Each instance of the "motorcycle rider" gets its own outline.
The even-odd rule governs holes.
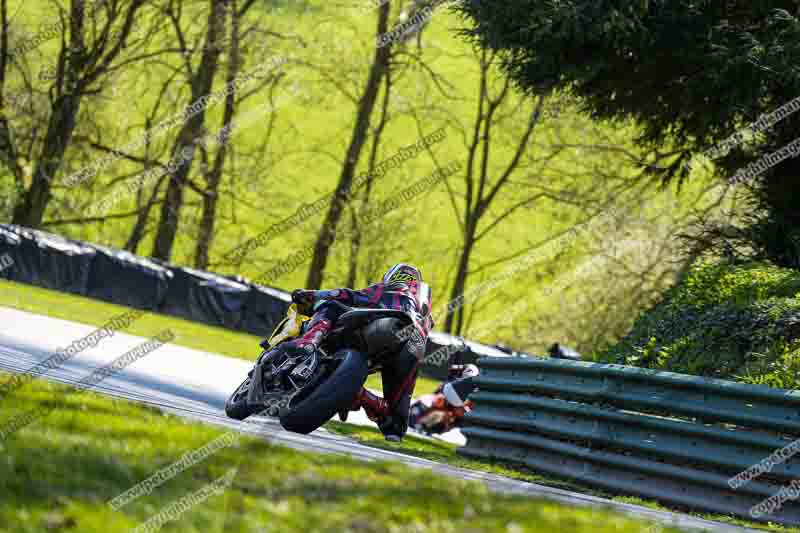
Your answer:
[[[338,306],[330,305],[328,301],[337,301],[351,307],[394,309],[406,311],[414,318],[414,324],[402,338],[398,337],[397,356],[388,358],[382,369],[383,398],[362,388],[349,410],[356,411],[363,407],[369,418],[376,423],[388,441],[399,441],[406,434],[410,401],[416,382],[418,366],[424,357],[427,338],[432,327],[430,286],[424,283],[419,268],[400,262],[386,272],[381,283],[374,284],[362,290],[343,289],[325,290],[313,290],[297,289],[292,294],[292,300],[304,314],[314,313],[303,336],[286,343],[288,350],[303,350],[311,353],[318,348],[342,312]],[[347,417],[347,409],[338,414],[343,422]]]
[[[463,407],[467,401],[467,397],[475,390],[476,386],[473,378],[479,375],[479,370],[477,366],[473,364],[455,364],[450,367],[447,381],[440,386],[436,391],[443,394],[449,406],[456,407]]]
[[[447,380],[436,389],[428,401],[420,400],[411,409],[411,424],[415,429],[428,433],[444,433],[456,427],[460,427],[465,415],[474,408],[474,403],[467,398],[476,388],[473,378],[480,374],[478,367],[473,364],[467,364],[455,363],[450,366]]]
[[[561,346],[559,343],[555,343],[549,348],[548,352],[551,358],[571,360],[574,361],[578,361],[582,360],[582,355],[578,352],[566,346]]]

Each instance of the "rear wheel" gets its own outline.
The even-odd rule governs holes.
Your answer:
[[[306,397],[291,402],[288,409],[280,416],[280,422],[283,428],[289,431],[304,434],[310,433],[332,418],[335,414],[341,410],[349,408],[366,381],[369,370],[366,356],[355,350],[344,350],[336,354],[336,358],[342,360],[340,364],[333,370],[329,377],[325,380]]]

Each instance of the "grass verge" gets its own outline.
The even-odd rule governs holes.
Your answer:
[[[681,282],[666,293],[661,301],[639,317],[628,335],[609,350],[596,356],[598,361],[619,363],[654,369],[737,381],[786,389],[797,389],[800,385],[800,272],[760,262],[720,263],[701,262],[694,265]]]
[[[107,399],[86,391],[64,396],[65,386],[37,382],[3,406],[9,412],[52,403],[53,411],[45,418],[21,430],[0,444],[4,460],[0,464],[0,532],[26,533],[53,531],[110,532],[135,528],[191,494],[195,494],[228,473],[233,474],[222,491],[195,505],[190,505],[163,525],[162,531],[198,532],[393,531],[440,532],[485,531],[533,532],[650,532],[652,525],[608,511],[568,507],[542,500],[490,494],[483,485],[451,479],[391,462],[364,463],[342,456],[298,452],[245,436],[121,508],[114,511],[107,502],[149,476],[222,435],[223,431],[179,419],[123,401]]]

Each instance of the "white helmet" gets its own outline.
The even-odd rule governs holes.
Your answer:
[[[466,364],[462,372],[462,378],[473,377],[479,375],[479,370],[477,366],[473,364]]]

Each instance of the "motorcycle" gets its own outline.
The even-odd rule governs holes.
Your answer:
[[[443,434],[462,425],[462,421],[465,415],[472,410],[472,402],[466,401],[463,407],[454,407],[448,404],[443,394],[439,393],[433,393],[421,397],[411,405],[409,413],[409,427],[414,430],[425,435]]]
[[[457,376],[452,376],[433,393],[421,397],[411,405],[409,415],[409,427],[426,435],[441,434],[463,425],[464,418],[474,407],[474,403],[467,398],[475,389],[472,377],[479,374],[478,368],[473,365],[463,365],[459,363],[451,366],[451,374],[454,370]],[[555,343],[549,348],[550,358],[577,361],[583,360],[581,354],[570,348]]]
[[[409,412],[409,427],[426,435],[441,434],[461,426],[465,415],[473,409],[474,403],[467,398],[476,388],[473,378],[479,374],[478,368],[472,364],[465,365],[457,364],[451,366],[448,381],[439,386],[434,393],[423,396],[413,403]]]
[[[339,412],[350,408],[369,375],[380,371],[385,363],[401,349],[415,318],[405,311],[390,309],[352,308],[336,301],[329,301],[328,305],[340,306],[342,312],[316,352],[298,355],[282,348],[286,342],[302,335],[310,318],[300,313],[295,303],[290,306],[285,317],[267,341],[262,344],[263,350],[247,377],[226,402],[225,411],[228,417],[239,420],[258,414],[279,418],[281,426],[288,431],[307,434],[321,426]]]

